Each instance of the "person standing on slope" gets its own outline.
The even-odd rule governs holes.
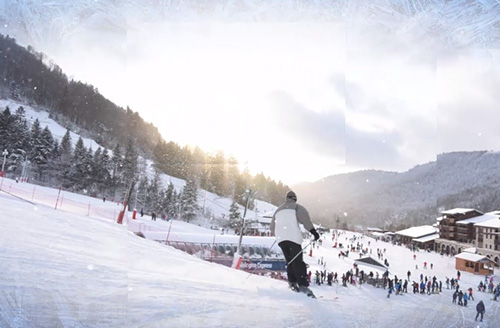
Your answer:
[[[482,322],[483,320],[483,316],[485,312],[485,306],[482,300],[477,304],[476,308],[477,312],[475,319],[476,322],[479,315],[481,315],[480,321]]]
[[[309,296],[314,297],[312,291],[308,288],[309,284],[306,271],[306,265],[303,261],[302,250],[302,243],[303,239],[299,224],[301,224],[313,235],[316,242],[320,237],[318,233],[315,229],[312,223],[307,210],[301,205],[297,203],[297,197],[294,191],[287,192],[285,202],[279,206],[273,216],[270,227],[272,233],[275,237],[278,244],[282,250],[287,264],[287,273],[289,286],[293,290],[305,293]]]

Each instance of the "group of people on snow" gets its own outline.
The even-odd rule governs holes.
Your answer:
[[[314,241],[318,241],[320,236],[312,224],[308,211],[301,205],[297,203],[297,195],[292,190],[286,194],[285,201],[275,212],[271,221],[271,235],[275,236],[276,241],[283,252],[287,265],[287,278],[289,286],[293,291],[304,293],[311,297],[315,297],[309,286],[313,275],[311,271],[307,272],[307,267],[303,259],[302,234],[299,228],[299,224],[303,225],[314,237]],[[450,279],[446,276],[446,289],[453,289],[452,303],[467,307],[468,300],[474,301],[473,288],[468,288],[465,293],[460,288],[459,284],[461,273],[457,270],[457,277]],[[429,277],[420,274],[420,282],[412,281],[413,294],[437,294],[442,293],[442,281],[438,281],[437,276]],[[401,295],[408,292],[408,285],[411,280],[411,273],[408,269],[407,279],[398,278],[395,274],[394,279],[389,278],[388,269],[383,275],[383,287],[388,289],[388,299],[392,294]],[[315,270],[315,284],[320,285],[326,281],[329,286],[339,282],[337,272],[330,272],[326,270]],[[356,284],[356,277],[361,284],[365,278],[365,273],[354,265],[356,272],[351,269],[341,275],[342,285],[347,287],[347,283]],[[487,290],[494,294],[495,301],[500,295],[500,283],[495,287],[492,277],[489,282],[485,279],[484,284],[482,280],[478,286],[479,291]],[[349,239],[352,243],[356,242],[356,245],[349,245],[346,251],[339,252],[339,258],[347,256],[349,251],[364,251],[363,244],[356,240],[356,236]],[[482,322],[485,311],[484,301],[479,301],[476,307],[477,312],[475,320],[479,318]],[[384,259],[388,268],[389,264],[385,256],[386,250],[377,249],[377,256],[379,260]],[[332,242],[341,233],[337,232],[337,236],[332,235]],[[323,259],[317,261],[325,267]],[[422,268],[428,269],[426,260]],[[367,277],[373,279],[373,271]],[[376,273],[376,281],[378,281],[378,273]],[[430,263],[430,270],[434,265]],[[415,253],[412,258],[416,260]]]

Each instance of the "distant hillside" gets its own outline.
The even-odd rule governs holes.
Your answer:
[[[51,62],[41,53],[36,52],[31,46],[25,48],[17,44],[15,39],[0,34],[0,99],[11,99],[44,107],[58,123],[73,130],[78,129],[81,134],[94,139],[100,144],[108,148],[112,148],[118,143],[125,145],[130,138],[140,146],[141,152],[150,156],[161,137],[156,127],[142,119],[137,112],[119,107],[101,95],[97,89],[90,85],[68,78],[57,65]]]
[[[455,152],[438,155],[437,161],[417,166],[410,170],[402,173],[388,172],[370,170],[331,176],[314,183],[301,184],[294,187],[299,195],[301,202],[309,208],[313,217],[324,224],[335,227],[337,216],[340,220],[340,224],[346,222],[350,225],[385,226],[401,227],[419,223],[434,223],[440,210],[456,207],[471,207],[483,211],[500,210],[500,152],[475,151],[473,152]]]

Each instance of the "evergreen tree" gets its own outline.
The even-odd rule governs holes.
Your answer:
[[[102,151],[101,147],[98,147],[96,151],[94,152],[92,160],[92,166],[91,164],[92,170],[91,183],[93,187],[92,188],[95,193],[101,195],[103,190],[104,167],[103,166],[101,162],[102,155]]]
[[[72,166],[73,149],[71,137],[69,128],[67,129],[65,134],[62,139],[60,145],[60,156],[56,159],[54,164],[58,173],[57,174],[58,179],[61,183],[63,188],[69,188],[72,184],[71,178],[70,174]]]
[[[155,211],[157,213],[161,212],[161,202],[160,187],[159,173],[156,173],[148,188],[147,192],[147,196],[146,200],[147,206],[151,211]]]
[[[7,106],[2,112],[0,116],[0,152],[2,152],[6,150],[10,152],[10,144],[9,146],[10,133],[9,128],[12,124],[14,119],[11,113],[9,106]]]
[[[227,163],[225,166],[225,187],[227,195],[225,196],[230,196],[234,195],[236,190],[238,187],[238,179],[240,175],[238,168],[238,162],[234,157],[230,157],[227,161]]]
[[[47,167],[49,158],[52,151],[54,139],[47,125],[42,131],[39,122],[37,118],[32,127],[31,132],[31,136],[32,146],[30,154],[30,160],[34,167],[37,173],[38,180],[43,181],[43,174]]]
[[[172,213],[172,217],[177,218],[181,217],[180,216],[181,210],[181,202],[182,192],[177,193],[174,189],[172,196],[172,208],[173,212]]]
[[[70,182],[74,189],[79,190],[84,188],[85,181],[84,181],[86,177],[84,176],[86,171],[85,167],[86,163],[87,151],[84,146],[82,137],[80,137],[77,142],[75,146],[71,160],[71,167],[69,173],[69,178]]]
[[[200,183],[200,188],[205,190],[209,190],[207,171],[207,156],[199,147],[195,147],[191,156],[192,176],[197,179]]]
[[[144,176],[140,179],[136,192],[134,204],[136,208],[142,208],[147,211],[151,210],[147,207],[147,202],[146,200],[148,197],[149,182],[146,176]]]
[[[222,196],[226,195],[225,180],[225,168],[224,170],[225,162],[225,158],[223,153],[219,151],[216,155],[210,158],[209,163],[209,186],[210,186],[209,190],[218,195]]]
[[[7,148],[0,148],[1,149],[7,149],[9,153],[8,157],[9,161],[8,170],[18,176],[22,175],[22,166],[27,164],[28,159],[26,155],[29,148],[30,140],[30,132],[26,118],[24,109],[21,105],[16,111],[10,124],[1,129],[0,127],[1,132],[5,132],[10,137],[6,140],[10,141]]]
[[[113,152],[111,160],[112,169],[111,174],[111,185],[113,197],[113,199],[116,195],[116,189],[120,187],[121,185],[120,177],[123,171],[123,161],[121,149],[120,144],[116,144],[115,149],[114,147]]]
[[[164,195],[163,204],[163,208],[167,217],[174,217],[175,213],[175,192],[173,184],[170,182],[168,185]]]
[[[183,189],[181,201],[181,215],[182,219],[188,222],[196,217],[196,212],[198,211],[197,196],[198,191],[197,186],[195,179],[190,178],[186,181],[186,185]]]
[[[102,181],[102,191],[104,197],[107,189],[111,183],[111,179],[112,165],[110,157],[107,149],[105,147],[101,154],[101,157],[99,161],[101,167]]]
[[[238,204],[234,201],[233,201],[230,207],[229,212],[229,223],[230,227],[238,231],[241,227],[242,222],[241,213],[239,212],[239,208]]]
[[[81,172],[82,174],[82,188],[86,190],[88,192],[93,195],[97,192],[96,186],[93,183],[93,151],[91,147],[91,146],[85,151],[84,156],[84,164],[82,167],[83,171]]]
[[[128,186],[135,181],[138,173],[138,156],[137,151],[133,142],[132,139],[129,139],[127,145],[124,156],[123,163],[123,171],[122,180],[125,185]]]

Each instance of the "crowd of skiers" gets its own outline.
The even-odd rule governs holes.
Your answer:
[[[443,282],[435,276],[428,276],[421,273],[419,277],[417,276],[412,280],[411,270],[408,270],[407,277],[399,278],[395,275],[393,279],[389,279],[389,272],[387,269],[380,280],[378,272],[374,275],[372,271],[368,274],[361,270],[354,264],[353,268],[344,273],[340,276],[337,272],[327,272],[325,263],[322,258],[318,260],[318,264],[321,264],[324,270],[316,270],[314,274],[309,270],[307,277],[308,283],[314,283],[318,285],[326,284],[330,286],[335,283],[339,283],[340,278],[343,286],[347,287],[347,284],[356,285],[361,284],[367,281],[374,284],[377,287],[382,287],[388,290],[387,297],[389,298],[391,294],[402,295],[408,292],[408,285],[411,285],[414,294],[429,295],[438,294],[443,292]],[[460,288],[459,281],[462,274],[458,270],[455,278],[450,279],[446,276],[446,289],[453,289],[452,299],[452,303],[466,307],[469,301],[474,301],[473,292],[473,288],[468,288],[464,293]],[[349,252],[359,252],[361,258],[361,254],[371,253],[371,248],[364,247],[362,240],[365,236],[357,236],[355,235],[350,238],[346,237],[346,250],[340,250],[339,254],[339,258],[343,258],[349,256]],[[485,279],[484,283],[481,281],[478,287],[479,292],[488,289],[489,292],[494,294],[495,301],[500,295],[500,283],[495,288],[492,277],[489,282]],[[477,312],[475,320],[479,319],[482,321],[485,310],[484,302],[480,301],[476,307]],[[384,264],[389,268],[389,264],[386,257],[386,249],[377,248],[377,256],[379,260],[384,260]],[[338,244],[339,236],[342,232],[337,231],[332,236],[332,242],[335,242],[334,248],[338,247],[342,249],[342,244]],[[424,260],[423,265],[423,269],[434,269],[433,263],[428,263]],[[312,245],[313,249],[322,244],[322,240],[318,242],[319,236]],[[413,259],[416,260],[417,256],[413,253]],[[415,253],[417,250],[414,248],[411,250]],[[366,243],[370,246],[370,240]],[[415,265],[415,269],[418,269],[418,265]]]
[[[461,273],[457,270],[457,278],[450,278],[446,277],[446,288],[453,290],[452,299],[452,303],[467,307],[469,301],[474,301],[473,288],[469,287],[464,293],[460,288],[459,284]],[[420,283],[413,281],[412,285],[414,294],[425,294],[429,295],[434,294],[438,294],[442,292],[442,281],[438,281],[437,276],[429,277],[420,274]],[[407,271],[407,279],[399,279],[395,274],[394,279],[389,279],[389,271],[386,271],[383,275],[383,287],[388,289],[387,298],[389,298],[393,293],[396,295],[402,295],[407,292],[408,283],[411,277],[411,272]],[[493,276],[491,277],[485,277],[484,284],[482,280],[478,286],[478,291],[486,292],[486,290],[494,295],[492,300],[497,300],[500,295],[500,282],[495,286],[493,282]],[[480,300],[476,306],[476,322],[479,317],[482,322],[485,311],[485,304]]]

